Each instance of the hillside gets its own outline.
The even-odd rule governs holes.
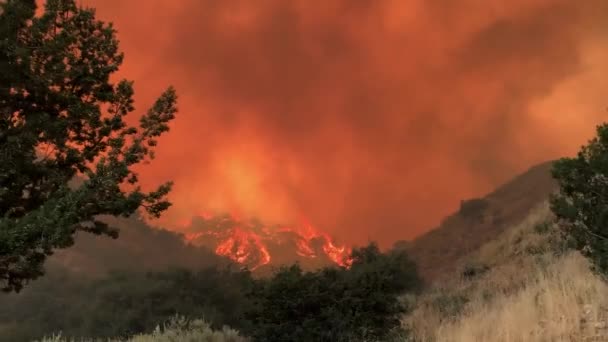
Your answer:
[[[125,218],[103,217],[104,221],[121,231],[118,239],[86,233],[77,235],[75,245],[67,249],[57,250],[50,258],[46,267],[51,274],[56,270],[65,268],[82,276],[103,276],[112,271],[122,271],[143,270],[147,271],[164,270],[170,267],[179,267],[196,270],[217,265],[227,265],[231,263],[229,259],[219,256],[207,249],[184,244],[182,235],[168,230],[152,228],[141,219],[136,217]]]
[[[482,199],[475,199],[464,202],[460,211],[444,219],[440,226],[406,244],[405,247],[418,265],[421,274],[426,281],[435,281],[442,275],[454,270],[457,262],[486,243],[494,239],[508,228],[522,221],[535,206],[547,199],[550,194],[555,188],[555,184],[550,174],[551,162],[547,162],[531,168],[526,172],[503,185]]]
[[[464,201],[459,212],[449,217],[436,229],[401,247],[407,249],[430,285],[418,296],[410,295],[403,298],[413,310],[401,320],[418,342],[469,341],[608,341],[608,286],[590,271],[588,262],[578,254],[567,250],[558,235],[546,199],[556,187],[549,173],[551,163],[544,163],[530,169],[483,198]],[[23,341],[61,330],[68,336],[124,336],[152,330],[165,314],[179,312],[193,318],[202,317],[217,323],[170,333],[185,340],[187,335],[204,334],[221,340],[230,335],[227,341],[240,340],[233,330],[215,330],[226,324],[239,330],[246,327],[239,319],[247,305],[242,292],[247,283],[241,275],[217,272],[213,269],[190,275],[181,271],[152,274],[131,271],[136,269],[161,270],[175,266],[196,269],[230,262],[207,249],[184,244],[181,236],[171,232],[153,229],[137,218],[125,219],[109,219],[113,225],[121,228],[121,238],[117,240],[83,234],[74,248],[59,252],[50,259],[49,274],[18,295],[5,297],[1,303],[7,310],[0,318],[0,335],[16,341]],[[127,315],[113,327],[103,326],[116,314]],[[156,332],[148,336],[134,337],[132,341],[163,338]],[[108,273],[112,269],[123,270],[127,273]],[[50,341],[64,341],[59,338]]]
[[[608,285],[590,270],[588,261],[577,252],[569,251],[557,233],[557,226],[550,224],[551,214],[546,202],[531,211],[523,221],[506,230],[496,238],[457,263],[454,271],[448,273],[440,284],[435,285],[419,298],[413,299],[416,308],[404,321],[413,331],[418,341],[448,341],[499,341],[608,341]]]
[[[483,202],[472,200],[473,206],[460,211],[446,218],[439,227],[421,236],[405,245],[426,280],[432,280],[454,268],[455,262],[496,237],[507,228],[522,220],[534,206],[546,199],[555,186],[550,174],[550,163],[543,163],[530,169],[484,197]],[[178,266],[193,269],[198,269],[214,265],[228,263],[228,259],[215,255],[210,246],[204,245],[199,248],[184,245],[181,236],[172,232],[158,229],[152,229],[142,221],[136,218],[127,219],[105,217],[106,220],[121,231],[120,238],[115,240],[102,236],[83,234],[77,236],[77,243],[71,248],[57,251],[50,261],[48,266],[51,270],[61,265],[77,272],[83,272],[89,275],[102,275],[111,270],[130,270],[134,269],[161,270],[171,266]],[[267,245],[273,252],[273,263],[257,269],[256,274],[268,274],[280,264],[298,262],[308,269],[321,267],[332,263],[326,258],[308,258],[298,257],[298,250],[292,240],[284,239],[287,243],[280,245]]]

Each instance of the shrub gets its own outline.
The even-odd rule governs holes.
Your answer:
[[[241,330],[246,328],[247,321],[243,319],[244,312],[250,302],[245,295],[253,280],[248,272],[221,268],[210,268],[198,271],[174,269],[161,272],[114,272],[102,279],[90,280],[79,279],[74,275],[59,276],[55,272],[19,294],[0,298],[0,326],[9,324],[9,329],[0,329],[0,341],[30,341],[60,330],[64,338],[94,337],[103,339],[128,336],[152,331],[159,322],[164,322],[177,313],[190,318],[203,317],[215,330],[225,325]]]
[[[127,341],[132,342],[244,342],[248,340],[240,336],[238,331],[229,328],[225,326],[220,330],[213,330],[210,324],[200,319],[191,321],[181,316],[174,316],[164,328],[157,327],[153,333],[148,335],[144,334],[137,335]]]
[[[403,334],[400,325],[400,318],[407,308],[399,299],[400,294],[416,291],[420,285],[415,266],[403,251],[382,254],[374,243],[366,247],[354,250],[352,254],[352,265],[350,269],[340,268],[327,268],[314,272],[305,272],[297,265],[282,268],[270,279],[258,281],[257,288],[252,294],[256,303],[255,308],[249,315],[256,327],[250,335],[257,341],[384,341],[392,336]]]
[[[557,180],[560,192],[551,199],[551,207],[568,239],[572,241],[575,247],[591,260],[597,270],[604,274],[608,274],[608,125],[604,124],[597,127],[597,136],[586,145],[582,147],[576,158],[564,158],[554,163],[552,171],[553,177]]]
[[[225,327],[220,330],[213,330],[208,322],[201,320],[189,320],[180,316],[174,316],[169,322],[162,327],[157,326],[153,333],[149,334],[140,334],[124,340],[114,339],[107,339],[108,342],[207,342],[247,342],[247,339],[239,335],[238,331]],[[75,341],[64,338],[60,334],[50,337],[45,338],[40,342],[62,342]],[[87,340],[92,342],[94,340]]]
[[[463,310],[465,306],[470,300],[465,296],[460,294],[441,294],[433,299],[432,306],[434,307],[440,312],[442,317],[447,317],[451,319],[458,317]]]
[[[461,274],[464,279],[470,280],[479,276],[485,273],[491,269],[486,265],[482,263],[474,262],[471,263],[467,263],[464,267]]]

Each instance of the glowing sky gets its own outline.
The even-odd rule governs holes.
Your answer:
[[[348,243],[363,243],[371,238],[385,244],[412,237],[436,225],[442,217],[456,209],[461,199],[482,195],[536,163],[572,153],[593,134],[594,126],[608,116],[608,0],[459,0],[334,0],[330,1],[298,0],[80,0],[81,4],[97,7],[100,19],[114,22],[126,57],[121,75],[135,80],[137,107],[142,112],[167,85],[174,85],[180,96],[179,113],[170,133],[160,141],[156,160],[141,171],[147,185],[174,179],[173,208],[164,216],[167,226],[201,212],[228,211],[257,216],[271,222],[309,221]]]

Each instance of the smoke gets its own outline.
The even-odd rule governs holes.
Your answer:
[[[385,245],[397,239],[410,238],[436,225],[442,217],[455,209],[461,199],[482,195],[533,164],[572,153],[592,135],[595,124],[605,119],[608,60],[608,1],[526,0],[501,1],[377,0],[289,1],[208,0],[156,1],[82,0],[84,5],[96,7],[100,18],[115,22],[126,58],[121,76],[135,80],[138,109],[142,110],[170,83],[178,88],[180,111],[170,133],[160,141],[155,162],[141,169],[144,180],[151,185],[166,179],[174,179],[173,206],[162,222],[171,227],[174,223],[205,212],[224,211],[259,217],[266,222],[308,221],[347,243],[363,243],[370,238]]]

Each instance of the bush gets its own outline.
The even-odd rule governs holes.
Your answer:
[[[161,272],[115,272],[100,280],[79,279],[72,275],[50,275],[20,294],[4,298],[0,302],[0,324],[11,329],[0,331],[0,341],[30,341],[60,330],[63,335],[55,337],[56,341],[94,337],[106,341],[110,338],[124,338],[152,331],[158,323],[178,314],[191,318],[203,317],[206,323],[187,323],[183,320],[174,320],[170,329],[162,329],[151,335],[143,335],[139,341],[164,341],[176,335],[175,342],[187,341],[191,333],[198,339],[204,330],[223,337],[232,336],[221,328],[227,325],[258,341],[385,341],[405,334],[400,325],[400,317],[410,309],[399,297],[403,294],[415,294],[421,285],[414,265],[403,250],[381,253],[375,244],[352,252],[352,265],[349,269],[334,267],[321,269],[314,272],[305,272],[297,265],[281,268],[271,278],[253,279],[249,272],[214,268],[196,272],[177,269]],[[183,328],[175,330],[176,324]]]
[[[177,313],[191,318],[202,317],[214,328],[221,328],[224,324],[241,330],[247,328],[244,313],[250,303],[244,294],[251,288],[253,280],[248,272],[235,271],[228,269],[210,268],[196,272],[176,269],[162,272],[115,272],[100,280],[86,281],[67,274],[63,276],[53,275],[44,278],[18,295],[8,296],[0,299],[0,325],[15,323],[8,329],[0,329],[0,341],[30,341],[60,330],[64,338],[94,337],[103,339],[128,336],[151,331],[160,322],[164,322]]]
[[[597,127],[597,136],[579,151],[576,158],[564,158],[554,163],[552,171],[553,177],[557,180],[560,192],[551,199],[551,208],[558,220],[568,240],[572,242],[574,246],[593,262],[595,269],[605,275],[608,274],[608,125],[604,124]]]
[[[400,326],[400,318],[407,308],[398,300],[401,294],[418,290],[420,285],[415,266],[403,251],[382,254],[374,243],[364,248],[354,250],[352,254],[352,265],[350,269],[338,268],[327,268],[314,272],[305,272],[297,265],[282,268],[270,279],[259,281],[253,294],[254,310],[248,315],[253,321],[255,328],[250,335],[257,341],[384,341],[389,337],[403,333]]]
[[[220,330],[213,330],[210,324],[202,320],[196,320],[190,321],[183,317],[175,316],[162,330],[158,326],[153,333],[149,335],[140,334],[135,336],[128,341],[131,342],[219,342],[244,342],[248,340],[240,336],[238,331],[229,328],[225,326]]]
[[[108,339],[107,342],[119,342],[123,341],[128,342],[247,342],[247,339],[239,335],[238,331],[225,327],[220,330],[213,330],[210,324],[202,320],[189,320],[180,316],[174,316],[162,329],[158,325],[152,334],[140,334],[124,340]],[[74,341],[63,338],[60,334],[49,338],[45,338],[40,342],[63,342]]]
[[[432,305],[434,307],[440,312],[442,317],[446,317],[449,319],[453,319],[459,316],[462,311],[469,300],[466,296],[458,294],[446,294],[442,293],[433,300]]]
[[[546,221],[535,225],[534,227],[534,231],[539,234],[542,235],[546,234],[550,232],[552,227],[552,222],[548,221]]]

